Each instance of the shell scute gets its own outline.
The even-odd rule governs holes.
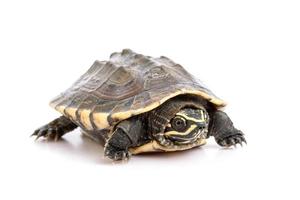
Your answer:
[[[121,100],[139,93],[143,88],[143,80],[135,73],[131,70],[126,69],[123,67],[119,67],[100,87],[95,90],[95,93],[100,97],[104,99],[117,100]]]

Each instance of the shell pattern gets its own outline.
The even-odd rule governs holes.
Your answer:
[[[147,112],[159,106],[166,101],[176,96],[183,94],[191,94],[200,96],[209,101],[217,107],[222,107],[226,104],[215,95],[200,82],[185,70],[182,66],[163,56],[155,58],[136,53],[128,49],[124,49],[121,53],[112,53],[109,61],[95,61],[91,68],[84,74],[68,89],[53,100],[50,105],[61,113],[69,118],[78,125],[86,130],[97,130],[108,129],[120,121],[128,118],[132,116]]]

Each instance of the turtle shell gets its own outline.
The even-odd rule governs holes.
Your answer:
[[[180,65],[165,57],[154,58],[135,53],[127,48],[121,52],[112,54],[109,61],[95,61],[91,68],[84,74],[68,89],[53,100],[50,104],[51,106],[83,128],[90,130],[95,130],[108,129],[120,121],[139,114],[144,113],[156,108],[166,101],[176,96],[184,94],[190,94],[199,96],[209,101],[218,108],[225,106],[225,102],[215,95],[198,80],[190,74]]]

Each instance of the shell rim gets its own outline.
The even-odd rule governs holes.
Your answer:
[[[191,90],[181,89],[171,94],[170,95],[160,99],[159,101],[152,102],[152,103],[144,107],[133,110],[131,109],[126,111],[114,113],[109,113],[101,112],[93,113],[89,110],[91,112],[89,113],[93,115],[93,123],[91,120],[89,124],[94,124],[101,129],[106,129],[112,126],[114,125],[109,123],[108,118],[111,117],[116,123],[134,116],[144,113],[148,112],[158,107],[167,101],[177,96],[182,95],[195,95],[205,99],[206,100],[213,104],[217,109],[221,109],[221,108],[226,106],[227,104],[226,102],[221,99],[217,98],[219,97],[212,96],[202,91],[198,90]],[[70,117],[65,115],[64,111],[66,107],[62,106],[58,106],[50,102],[50,106],[61,113],[67,117]],[[92,126],[88,127],[84,127],[89,130],[93,130]]]

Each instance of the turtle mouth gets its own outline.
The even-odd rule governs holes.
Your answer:
[[[166,137],[168,139],[172,141],[173,143],[178,144],[186,144],[195,142],[200,138],[206,138],[206,132],[207,132],[205,128],[199,128],[195,130],[188,134],[183,136],[181,135],[170,135]]]
[[[162,145],[168,147],[184,145],[189,144],[197,143],[199,139],[205,139],[208,131],[207,128],[197,128],[190,133],[186,135],[168,135],[160,134],[156,135],[156,140]]]

